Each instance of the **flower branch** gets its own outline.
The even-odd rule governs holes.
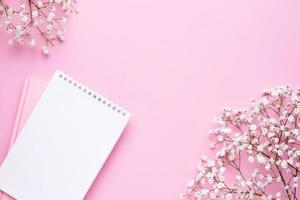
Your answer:
[[[7,44],[12,44],[16,43],[21,44],[27,44],[32,47],[36,45],[39,40],[42,44],[42,51],[45,55],[49,53],[49,47],[54,45],[56,43],[60,43],[64,41],[65,37],[65,25],[68,21],[67,18],[69,13],[75,13],[79,12],[75,9],[76,0],[50,0],[42,1],[28,0],[20,5],[19,9],[14,9],[12,6],[7,4],[4,0],[0,0],[0,27],[6,27],[6,31],[10,34],[10,38]]]
[[[297,195],[298,181],[300,173],[300,142],[299,125],[300,103],[300,90],[294,90],[288,85],[269,90],[263,91],[261,99],[251,101],[251,107],[244,109],[238,109],[224,108],[220,116],[216,119],[217,127],[209,132],[214,139],[216,141],[209,146],[216,151],[216,158],[208,160],[203,156],[198,167],[198,172],[196,177],[188,183],[186,190],[181,196],[182,199],[194,200],[207,199],[245,199],[278,200],[283,199],[294,200],[298,199]]]

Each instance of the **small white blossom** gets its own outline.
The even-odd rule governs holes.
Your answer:
[[[38,17],[39,14],[38,11],[34,10],[32,13],[32,17],[34,18]]]
[[[258,145],[257,150],[261,152],[263,151],[263,146],[262,145]]]
[[[248,159],[249,162],[252,163],[256,160],[252,157],[254,156],[249,156]]]
[[[225,200],[231,200],[232,198],[232,194],[231,193],[227,193],[225,198],[227,199]]]
[[[49,50],[48,46],[42,46],[42,50],[43,54],[48,55],[49,54]]]
[[[259,156],[258,154],[256,158],[258,162],[262,164],[266,162],[265,161],[264,155],[263,157],[260,153]]]
[[[251,131],[255,131],[256,129],[256,125],[252,124],[251,124],[249,128]]]
[[[36,45],[36,40],[35,39],[31,39],[29,42],[29,45],[32,47]]]
[[[221,135],[218,136],[218,141],[221,142],[224,140],[224,137]]]
[[[27,15],[24,15],[22,18],[22,20],[24,23],[28,21],[28,19],[29,19]]]
[[[43,3],[42,1],[38,1],[37,4],[38,7],[41,8],[42,8],[44,4]]]
[[[287,169],[288,165],[287,161],[283,160],[281,163],[281,167],[285,169]]]

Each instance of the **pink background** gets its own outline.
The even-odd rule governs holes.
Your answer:
[[[122,0],[102,1],[79,1],[80,15],[72,17],[66,42],[54,48],[50,56],[46,58],[40,55],[40,50],[6,46],[7,35],[0,31],[0,161],[2,161],[7,151],[17,107],[25,77],[31,75],[38,78],[47,80],[57,68],[63,70],[96,90],[100,91],[121,104],[134,114],[126,132],[122,137],[86,198],[90,200],[103,199],[115,200],[120,199],[133,199],[154,200],[176,199],[183,190],[186,182],[195,175],[195,168],[201,154],[209,154],[207,132],[212,126],[212,120],[222,106],[246,106],[250,98],[257,95],[263,88],[289,83],[299,87],[300,43],[300,2],[296,0],[213,1],[195,0]]]

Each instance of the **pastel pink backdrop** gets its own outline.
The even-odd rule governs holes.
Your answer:
[[[253,1],[157,0],[122,0],[102,1],[79,1],[80,15],[72,17],[68,29],[67,39],[65,43],[54,48],[48,58],[43,57],[37,49],[30,50],[18,47],[10,47],[6,45],[7,35],[0,31],[0,162],[4,159],[7,151],[17,107],[25,77],[30,76],[47,80],[56,69],[61,69],[95,89],[100,91],[130,110],[134,115],[128,127],[93,186],[86,199],[90,200],[105,199],[113,200],[122,199],[130,199],[157,200],[176,199],[183,190],[186,182],[195,175],[195,168],[200,156],[209,153],[207,132],[212,127],[212,120],[222,106],[245,107],[250,98],[257,95],[263,88],[289,83],[300,87],[299,71],[300,61],[300,2],[295,0],[287,1],[277,0]]]

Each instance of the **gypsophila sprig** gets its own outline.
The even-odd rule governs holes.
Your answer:
[[[297,200],[298,181],[300,173],[300,136],[299,132],[300,120],[300,89],[294,90],[289,85],[278,87],[263,92],[260,100],[252,100],[250,107],[245,109],[238,109],[224,108],[220,116],[216,119],[217,127],[210,131],[210,135],[214,138],[214,142],[209,146],[216,151],[216,158],[209,160],[203,156],[198,167],[198,174],[194,179],[188,182],[186,192],[180,195],[182,199],[192,200],[209,199],[224,199],[229,200],[234,199],[287,200]]]
[[[11,45],[15,43],[22,44],[26,44],[33,48],[39,42],[41,42],[41,49],[44,54],[49,54],[49,47],[54,45],[57,42],[63,42],[65,38],[65,25],[67,22],[69,12],[70,13],[77,12],[76,7],[75,9],[76,0],[28,0],[20,4],[17,8],[13,8],[13,6],[8,4],[4,0],[0,0],[0,27],[5,28],[10,37],[7,44]]]

